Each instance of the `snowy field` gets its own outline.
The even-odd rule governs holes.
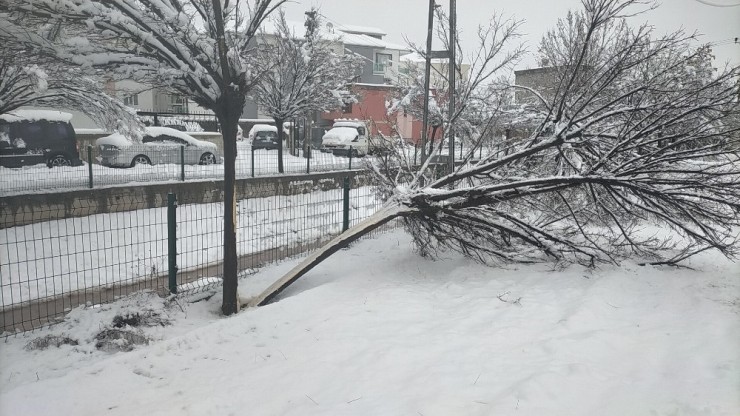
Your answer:
[[[0,195],[11,195],[40,192],[57,192],[61,189],[86,189],[89,184],[89,167],[85,164],[77,167],[61,167],[50,169],[44,165],[37,165],[14,169],[0,167]],[[181,168],[180,164],[140,165],[130,168],[111,168],[93,164],[93,177],[94,187],[141,182],[168,182],[180,180]],[[348,168],[349,162],[348,157],[337,157],[329,153],[314,151],[310,160],[310,172],[344,170]],[[264,176],[277,175],[277,151],[260,149],[255,151],[255,176]],[[204,179],[223,179],[224,171],[223,164],[205,166],[197,165],[185,165],[185,180]],[[250,178],[252,174],[251,146],[239,142],[236,169],[237,178]],[[285,174],[301,174],[306,172],[306,158],[289,155],[286,150],[283,157]],[[360,168],[362,160],[355,159],[352,166]]]
[[[167,208],[155,208],[50,221],[0,230],[0,279],[2,286],[0,305],[7,306],[87,288],[107,287],[115,283],[130,283],[163,275],[167,269]],[[342,189],[295,195],[244,199],[238,205],[237,249],[239,256],[277,248],[290,249],[298,244],[311,243],[342,231]],[[178,266],[181,271],[195,270],[223,259],[223,204],[184,204],[178,207]],[[350,190],[350,217],[353,222],[366,218],[377,210],[377,202],[370,186]]]
[[[278,302],[228,318],[219,315],[220,295],[195,303],[169,303],[145,293],[110,305],[75,309],[61,325],[9,338],[0,346],[0,414],[15,415],[345,415],[740,415],[740,267],[713,253],[704,253],[689,264],[694,270],[638,266],[632,263],[592,271],[576,266],[554,272],[545,265],[487,268],[453,255],[435,262],[420,258],[410,249],[410,239],[399,230],[359,243],[327,261],[287,290]],[[104,344],[94,336],[110,328],[115,316],[135,313],[168,321],[168,325],[122,327],[151,340],[129,352],[114,352],[117,344]],[[246,300],[294,265],[294,260],[264,270],[240,282],[240,295]],[[32,340],[51,334],[64,335],[79,344],[41,349],[24,349]]]

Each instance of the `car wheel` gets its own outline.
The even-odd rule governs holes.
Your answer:
[[[215,164],[216,160],[215,156],[211,153],[205,153],[201,156],[199,164],[202,165],[208,165]]]
[[[133,158],[133,159],[131,163],[131,167],[133,167],[137,165],[150,165],[152,164],[150,160],[147,156],[143,155],[138,155]]]
[[[71,162],[66,156],[61,154],[58,154],[53,156],[49,159],[47,163],[48,167],[71,166]]]

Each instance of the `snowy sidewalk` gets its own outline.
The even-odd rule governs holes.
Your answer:
[[[220,296],[196,303],[165,306],[159,298],[142,295],[99,308],[75,310],[64,323],[50,329],[7,339],[0,349],[0,414],[149,415],[511,415],[736,415],[740,413],[740,266],[708,252],[691,263],[696,271],[626,265],[591,271],[576,266],[556,272],[543,265],[488,269],[451,254],[450,258],[432,262],[413,254],[408,236],[396,231],[362,242],[325,262],[288,289],[279,302],[226,319],[218,315]],[[148,310],[172,323],[140,329],[152,341],[129,352],[108,353],[95,349],[95,334],[109,327],[115,315]],[[247,299],[296,264],[295,260],[269,268],[241,282],[240,295]],[[51,333],[67,335],[80,343],[32,351],[22,349],[29,341]]]

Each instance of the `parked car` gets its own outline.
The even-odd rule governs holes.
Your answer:
[[[74,130],[70,122],[73,115],[57,111],[41,110],[16,110],[0,116],[0,166],[13,168],[44,163],[49,167],[62,166],[81,166],[82,162],[79,157],[79,147]]]
[[[392,147],[393,139],[385,136],[379,132],[373,134],[369,127],[369,123],[365,121],[356,119],[337,119],[330,130],[323,135],[321,150],[325,152],[331,152],[335,155],[349,155],[351,150],[353,156],[362,156],[376,154],[382,154],[386,152]]]
[[[275,126],[264,124],[255,124],[250,131],[247,138],[250,142],[253,149],[278,149],[278,142],[277,127]]]
[[[363,156],[370,153],[368,128],[365,122],[356,120],[342,120],[334,123],[333,127],[322,137],[322,151],[334,153],[336,155],[348,155],[351,149],[353,156]]]
[[[99,152],[98,159],[101,165],[113,167],[132,167],[139,164],[159,164],[174,163],[179,164],[181,160],[181,149],[184,145],[184,164],[195,164],[208,165],[222,162],[222,155],[215,144],[206,141],[198,140],[183,132],[165,127],[146,127],[143,138],[141,143],[136,142],[120,134],[115,134],[100,138],[95,142]]]

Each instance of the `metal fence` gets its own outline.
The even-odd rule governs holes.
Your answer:
[[[95,161],[99,156],[97,148],[90,146],[83,151],[83,161],[94,160],[92,164],[85,162],[79,167],[66,166],[49,168],[45,165],[37,165],[20,168],[0,168],[0,196],[14,195],[38,192],[49,192],[145,182],[160,182],[211,179],[223,179],[224,167],[223,163],[207,165],[189,164],[183,148],[176,149],[166,148],[159,152],[152,145],[152,151],[158,154],[174,153],[162,158],[162,162],[151,165],[138,165],[126,168],[118,168],[102,166]],[[366,159],[339,156],[314,150],[306,154],[299,150],[294,156],[284,151],[283,160],[283,174],[338,171],[361,167]],[[277,150],[253,149],[247,142],[239,142],[236,164],[236,179],[279,175]]]
[[[223,202],[203,203],[202,191],[180,190],[178,195],[171,194],[169,206],[121,212],[114,212],[70,218],[64,218],[64,207],[50,207],[50,217],[59,219],[0,229],[0,297],[3,331],[12,332],[34,329],[56,319],[77,305],[105,303],[139,290],[150,289],[163,293],[198,290],[220,284],[222,274]],[[237,246],[240,270],[247,271],[281,259],[316,249],[329,239],[341,232],[344,221],[354,223],[374,213],[380,205],[372,189],[358,176],[344,184],[349,172],[322,176],[319,185],[300,191],[279,189],[268,181],[242,181],[237,194],[248,196],[238,201],[237,227]],[[136,205],[137,201],[123,201],[119,204]],[[169,279],[176,264],[175,280]],[[156,195],[166,202],[169,195]]]

